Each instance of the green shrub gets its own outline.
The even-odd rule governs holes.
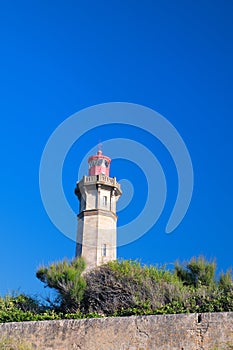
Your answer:
[[[138,262],[132,261],[113,261],[92,270],[85,275],[87,285],[84,293],[84,297],[81,303],[82,312],[96,312],[100,314],[109,315],[121,314],[125,310],[141,310],[141,312],[153,312],[161,306],[174,300],[181,300],[187,296],[187,292],[183,287],[183,285],[174,274],[162,268],[143,266]]]
[[[81,303],[83,312],[97,312],[98,314],[119,316],[128,315],[182,313],[233,311],[233,288],[230,288],[232,281],[228,274],[223,288],[223,282],[218,284],[215,280],[215,274],[216,265],[212,262],[207,262],[204,258],[200,257],[201,258],[193,259],[184,266],[176,265],[174,273],[163,268],[159,268],[154,266],[142,266],[138,261],[112,261],[107,264],[92,270],[85,275],[87,285],[84,294],[84,298]]]
[[[57,293],[57,297],[53,303],[52,303],[56,310],[63,312],[75,312],[79,311],[81,301],[83,297],[84,291],[86,286],[86,282],[82,276],[82,272],[84,271],[85,267],[85,263],[82,258],[78,258],[73,260],[70,262],[66,260],[52,264],[48,267],[40,267],[36,274],[37,278],[41,280],[45,285],[47,287],[55,289]]]
[[[229,269],[226,273],[221,273],[219,281],[219,288],[225,291],[229,291],[233,289],[232,271],[232,269]]]
[[[204,286],[211,287],[215,285],[216,283],[215,279],[216,263],[214,262],[209,262],[203,257],[201,256],[197,258],[193,258],[187,263],[185,265],[183,264],[176,263],[175,268],[175,275],[186,285],[195,286],[193,287]]]
[[[215,272],[216,266],[214,262],[209,262],[201,257],[191,259],[188,263],[181,265],[176,263],[174,271],[168,271],[166,267],[146,266],[137,261],[112,261],[89,271],[83,274],[85,266],[83,259],[76,259],[70,262],[66,261],[54,263],[47,267],[40,268],[37,272],[37,277],[48,287],[54,289],[57,293],[55,300],[46,305],[42,305],[36,300],[23,294],[12,296],[0,297],[0,322],[50,320],[75,318],[73,319],[108,316],[142,315],[157,314],[216,312],[233,311],[233,287],[232,274],[230,270],[220,275],[219,281],[215,281]]]
[[[42,310],[39,309],[41,308],[39,304],[36,300],[23,294],[19,294],[21,295],[16,295],[10,296],[8,295],[3,298],[0,297],[0,322],[7,322],[33,320],[34,315]]]

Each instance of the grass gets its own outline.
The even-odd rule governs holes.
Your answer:
[[[32,347],[28,344],[19,340],[14,339],[12,338],[4,337],[0,339],[0,350],[32,350]]]

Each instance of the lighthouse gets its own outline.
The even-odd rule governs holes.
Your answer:
[[[98,150],[97,154],[88,158],[88,176],[84,176],[76,185],[75,192],[79,201],[78,226],[76,246],[76,257],[83,257],[86,262],[87,270],[116,259],[117,225],[116,204],[122,193],[120,186],[115,177],[110,177],[110,167],[111,159],[103,154],[101,150]]]

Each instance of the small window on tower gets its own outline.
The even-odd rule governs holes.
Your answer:
[[[107,206],[107,196],[103,196],[103,205],[106,206]]]
[[[97,166],[101,166],[103,162],[103,160],[102,159],[98,159],[97,162]]]
[[[106,244],[103,244],[102,247],[102,256],[105,257],[106,257]]]

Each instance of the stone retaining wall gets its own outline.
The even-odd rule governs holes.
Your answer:
[[[217,350],[233,349],[233,312],[229,313],[184,314],[174,315],[122,317],[76,320],[64,320],[12,323],[0,324],[0,337],[6,337],[24,340],[32,345],[33,349],[44,350],[69,350],[73,349],[86,350],[197,350]]]

